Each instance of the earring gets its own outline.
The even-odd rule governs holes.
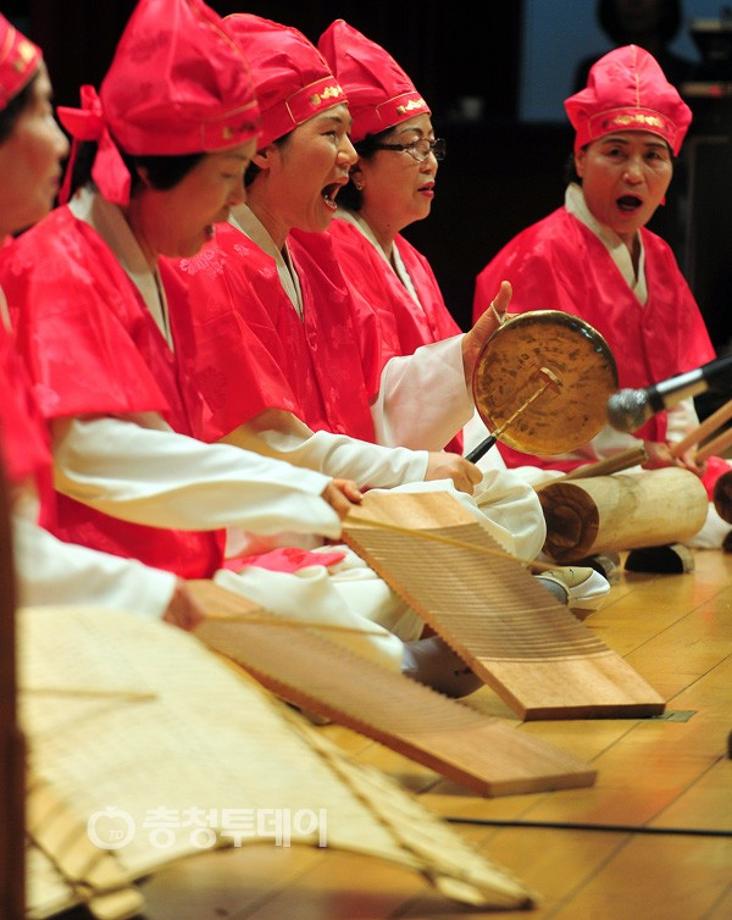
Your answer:
[[[363,190],[364,186],[362,182],[359,182],[355,180],[353,180],[356,190],[361,191]]]

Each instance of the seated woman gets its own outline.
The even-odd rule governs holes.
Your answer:
[[[216,577],[263,605],[283,613],[363,628],[368,619],[369,636],[345,633],[341,641],[398,670],[405,647],[388,628],[398,621],[419,622],[367,567],[354,560],[343,580],[356,584],[345,598],[322,566],[308,566],[308,553],[286,560],[287,572],[247,565],[241,575],[222,571],[224,528],[231,526],[265,536],[290,532],[338,537],[340,518],[359,496],[352,484],[336,485],[329,477],[227,446],[204,444],[190,436],[197,392],[183,383],[175,346],[178,333],[168,314],[166,295],[157,271],[158,256],[192,256],[244,195],[242,177],[254,148],[258,111],[247,66],[220,19],[202,3],[183,0],[141,0],[127,27],[98,97],[91,87],[83,89],[83,110],[61,110],[61,118],[75,137],[97,141],[90,178],[67,206],[59,208],[14,242],[3,260],[2,278],[41,413],[51,429],[58,516],[53,532],[64,539],[170,571],[182,578]],[[136,90],[144,76],[148,90],[143,98]]]
[[[350,136],[359,158],[350,170],[350,182],[339,192],[335,217],[328,228],[346,281],[365,296],[378,315],[382,336],[395,354],[410,355],[421,346],[460,335],[461,331],[449,312],[428,261],[400,233],[412,223],[430,216],[439,161],[445,156],[445,140],[435,138],[428,105],[392,56],[342,20],[336,20],[322,35],[317,45],[348,97],[351,119]],[[460,435],[449,444],[449,449],[463,452]]]
[[[143,616],[159,617],[189,629],[201,616],[183,581],[171,573],[148,567],[138,562],[56,539],[47,528],[54,524],[55,508],[48,440],[25,369],[17,352],[4,297],[0,290],[0,389],[4,393],[0,406],[0,453],[11,492],[14,539],[14,560],[20,605],[83,603],[109,609],[129,610]],[[68,154],[68,143],[52,117],[50,81],[39,50],[0,15],[0,46],[5,50],[0,63],[0,240],[27,227],[47,214],[57,191],[62,159]]]
[[[187,363],[211,410],[198,436],[249,445],[253,429],[269,448],[296,462],[356,480],[360,486],[389,487],[448,477],[464,492],[471,492],[481,473],[464,459],[440,450],[473,411],[464,378],[475,357],[476,344],[492,326],[433,345],[434,352],[403,359],[390,352],[370,304],[354,296],[342,277],[331,239],[323,232],[334,217],[336,192],[346,183],[355,155],[347,135],[351,120],[342,89],[319,52],[296,30],[250,15],[236,15],[227,19],[252,65],[263,121],[259,148],[247,177],[248,204],[233,207],[231,226],[217,229],[216,239],[196,257],[171,266],[180,282],[181,310],[191,324]],[[524,484],[496,475],[480,488],[481,517],[500,541],[523,557],[533,557],[543,543],[543,518],[537,501]],[[253,332],[283,376],[278,386],[243,387],[238,370],[249,354],[248,339]],[[262,368],[269,384],[271,373]]]
[[[422,346],[442,341],[461,333],[446,306],[430,264],[400,233],[406,227],[429,216],[435,191],[438,165],[445,153],[445,141],[435,138],[429,106],[406,74],[389,53],[342,20],[336,20],[321,36],[319,47],[348,96],[352,119],[351,134],[359,159],[350,172],[350,181],[339,194],[339,207],[328,231],[347,282],[375,306],[382,334],[395,354],[410,355]],[[593,607],[608,590],[608,584],[590,569],[555,574],[569,590],[572,606]],[[518,482],[521,478],[507,471],[498,451],[494,447],[480,463],[485,481]],[[465,431],[468,450],[489,435],[476,413]],[[461,437],[455,438],[447,448],[460,452],[463,446]]]
[[[691,112],[650,54],[633,45],[610,51],[592,67],[587,88],[566,100],[565,108],[576,133],[573,160],[574,173],[566,193],[564,206],[517,236],[478,274],[473,315],[481,315],[488,305],[488,295],[496,278],[507,278],[513,285],[512,309],[517,312],[550,307],[583,317],[602,333],[616,358],[621,387],[643,387],[703,364],[714,355],[700,312],[668,246],[645,226],[664,199],[673,174],[673,164],[691,120]],[[611,455],[644,441],[653,466],[673,463],[667,446],[679,440],[698,423],[692,400],[686,400],[672,410],[658,413],[632,436],[605,427],[591,442],[572,454],[551,458],[528,456],[501,445],[501,451],[508,466],[567,470]],[[708,521],[710,539],[718,544],[723,531],[712,507]]]

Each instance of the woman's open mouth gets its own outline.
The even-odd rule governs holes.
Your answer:
[[[643,202],[639,197],[632,195],[626,195],[619,197],[616,201],[617,207],[622,211],[626,213],[632,213],[642,206]]]
[[[324,187],[321,194],[326,205],[329,209],[335,211],[337,208],[336,197],[342,185],[341,183],[332,183]]]

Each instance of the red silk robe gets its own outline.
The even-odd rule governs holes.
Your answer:
[[[640,388],[696,367],[715,356],[697,305],[667,243],[645,228],[640,231],[644,249],[648,300],[641,306],[602,242],[564,208],[559,209],[518,235],[478,274],[474,303],[474,319],[485,310],[502,280],[509,280],[514,288],[510,312],[525,312],[535,309],[558,309],[585,319],[604,336],[617,361],[620,387]],[[501,444],[500,449],[508,467],[527,465],[558,469],[573,469],[582,461],[560,461],[520,453]],[[666,440],[666,412],[660,412],[636,432],[637,437],[654,441]]]
[[[18,346],[31,376],[34,394],[43,417],[47,420],[98,415],[128,415],[147,411],[160,413],[175,431],[189,435],[188,410],[179,386],[175,357],[162,337],[142,299],[111,250],[94,229],[63,207],[58,209],[17,240],[0,267],[0,282],[11,305]],[[58,522],[52,530],[61,539],[140,561],[188,578],[209,576],[222,564],[223,533],[168,530],[120,521],[66,496],[58,495]],[[195,394],[187,389],[187,397],[193,401]]]
[[[3,394],[0,404],[0,449],[3,458],[5,475],[10,485],[19,485],[29,479],[33,480],[43,500],[43,520],[49,523],[52,519],[50,504],[52,492],[50,472],[51,463],[47,434],[34,402],[24,366],[16,353],[12,335],[0,321],[0,388]]]
[[[427,260],[401,235],[397,235],[396,244],[420,302],[416,302],[382,255],[357,227],[346,220],[336,219],[331,224],[328,233],[334,241],[338,262],[349,285],[361,294],[372,305],[380,324],[380,334],[388,352],[399,355],[411,355],[420,347],[460,334],[460,329],[447,309],[436,279]],[[456,436],[446,448],[462,454],[462,436]]]
[[[370,405],[377,391],[384,361],[377,321],[370,307],[351,293],[344,282],[327,235],[291,231],[287,247],[299,277],[303,301],[303,316],[301,320],[281,285],[274,259],[238,229],[225,223],[217,226],[215,240],[193,258],[161,264],[176,332],[179,359],[208,406],[208,418],[197,417],[195,435],[207,441],[216,441],[269,407],[290,411],[314,430],[326,430],[370,441],[375,437]],[[248,363],[251,371],[242,379],[242,367]]]

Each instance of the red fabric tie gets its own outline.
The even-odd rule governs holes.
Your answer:
[[[111,202],[123,206],[128,204],[131,182],[130,174],[110,133],[105,120],[101,101],[94,87],[89,84],[81,87],[81,108],[58,107],[58,117],[73,139],[73,145],[59,199],[60,203],[64,204],[69,200],[74,167],[80,141],[97,142],[98,148],[92,171],[92,177],[102,195]]]

